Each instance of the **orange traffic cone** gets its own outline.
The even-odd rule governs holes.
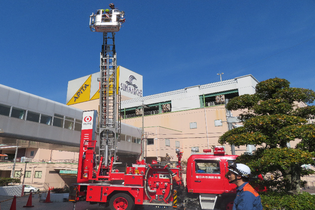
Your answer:
[[[49,189],[46,199],[44,202],[45,203],[52,203],[50,199],[50,189]]]
[[[14,196],[10,209],[11,210],[16,210],[16,196]]]
[[[34,207],[32,204],[32,193],[31,191],[26,205],[27,206],[22,206],[25,207]]]

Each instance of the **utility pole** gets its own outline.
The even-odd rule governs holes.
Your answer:
[[[142,135],[141,150],[142,150],[141,157],[142,160],[146,158],[145,155],[145,137],[144,133],[145,135],[144,128],[144,108],[148,108],[148,107],[144,105],[144,101],[142,99],[142,104],[141,108],[142,112]]]
[[[26,175],[26,170],[28,161],[25,161],[25,167],[23,177],[22,187],[23,186],[25,181]]]
[[[226,98],[225,103],[226,115],[228,126],[228,130],[232,130],[233,128],[232,124],[231,119],[234,120],[234,117],[233,119],[231,111],[226,108],[227,103],[228,105],[229,100],[227,99]],[[235,155],[235,145],[233,144],[231,144],[231,151],[232,155]]]
[[[221,73],[218,73],[216,74],[220,76],[220,81],[222,81],[222,76],[224,73],[222,71]]]
[[[144,137],[144,101],[142,101],[142,108],[141,106],[142,114],[142,140],[141,145],[142,143],[141,148],[142,152],[141,155],[142,157],[141,158],[143,161],[145,157],[144,152],[144,144],[145,146]]]
[[[14,178],[15,174],[15,172],[16,160],[18,151],[18,147],[16,144],[16,147],[14,159],[13,167],[11,175],[11,178]]]

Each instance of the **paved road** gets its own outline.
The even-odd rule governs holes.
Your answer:
[[[47,203],[39,202],[39,198],[38,194],[34,194],[32,198],[32,205],[35,207],[29,208],[23,208],[27,203],[29,196],[27,195],[23,197],[17,197],[16,200],[16,209],[19,210],[25,209],[36,210],[73,210],[73,203],[69,202],[63,202]],[[75,210],[109,210],[109,208],[105,208],[101,206],[97,205],[99,204],[92,205],[86,202],[77,202]],[[0,209],[3,210],[10,210],[12,203],[13,198],[11,197],[0,196]],[[149,206],[142,209],[145,210],[152,210],[163,209],[168,210],[172,209],[171,207],[167,208],[157,208],[154,206]]]
[[[69,202],[63,202],[47,203],[39,202],[39,198],[38,194],[34,194],[32,198],[32,202],[33,208],[23,208],[27,203],[29,196],[27,195],[23,197],[17,197],[16,202],[16,210],[28,209],[35,210],[73,210],[73,203]],[[109,208],[105,208],[101,206],[97,205],[99,204],[92,205],[86,202],[77,202],[75,210],[109,210]],[[13,198],[11,197],[0,196],[0,210],[10,210],[12,203]],[[155,210],[160,209],[171,210],[172,208],[173,207],[163,208],[157,208],[154,206],[147,206],[141,209],[144,210]],[[315,188],[311,189],[303,190],[308,192],[314,195],[315,193]]]

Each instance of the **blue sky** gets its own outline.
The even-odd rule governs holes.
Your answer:
[[[116,36],[117,64],[143,75],[144,96],[219,81],[217,73],[224,72],[223,80],[232,79],[236,77],[251,74],[260,81],[275,77],[284,78],[290,81],[292,87],[301,87],[315,90],[315,0],[168,0],[119,0],[113,1],[118,9],[125,11],[126,21]],[[5,85],[56,101],[65,103],[68,81],[99,71],[99,55],[102,43],[102,33],[93,33],[88,29],[89,15],[99,9],[106,9],[111,1],[96,0],[4,0],[0,4],[0,84]]]

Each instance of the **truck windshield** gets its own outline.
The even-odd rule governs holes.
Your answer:
[[[196,160],[195,163],[195,167],[196,173],[203,173],[216,174],[220,174],[220,162],[217,160]]]

